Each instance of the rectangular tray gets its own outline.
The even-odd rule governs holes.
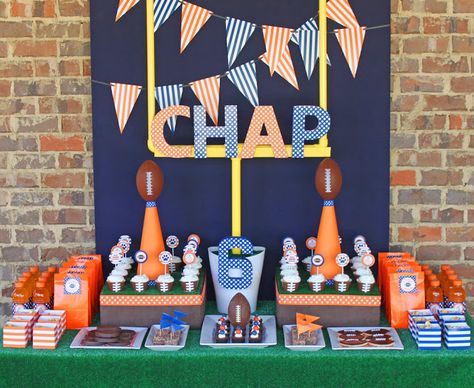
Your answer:
[[[404,348],[402,343],[396,330],[390,327],[330,327],[327,328],[331,344],[332,350],[398,350],[403,350]],[[390,334],[394,340],[394,344],[390,346],[372,346],[350,347],[342,346],[339,341],[339,338],[337,334],[338,330],[358,330],[362,331],[371,330],[377,330],[379,329],[388,329],[390,332]]]
[[[69,348],[84,349],[103,349],[112,350],[116,349],[127,350],[136,350],[140,349],[144,338],[148,328],[144,327],[132,327],[124,326],[120,329],[127,329],[136,331],[136,335],[134,340],[130,346],[85,346],[80,344],[82,340],[87,334],[90,330],[96,329],[96,327],[88,327],[81,329],[72,342]]]

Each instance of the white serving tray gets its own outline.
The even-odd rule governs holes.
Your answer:
[[[228,349],[235,348],[261,348],[277,345],[276,324],[275,316],[271,315],[261,315],[261,316],[265,330],[262,341],[261,343],[248,343],[248,337],[249,333],[248,326],[246,332],[246,342],[242,343],[216,343],[214,337],[217,320],[222,316],[220,315],[205,315],[201,331],[200,345],[205,346],[209,346],[215,348],[224,348]]]
[[[149,333],[145,342],[145,347],[154,351],[176,351],[181,349],[185,347],[186,342],[188,334],[190,327],[189,325],[183,325],[182,333],[179,341],[178,345],[153,345],[153,339],[156,331],[160,329],[160,324],[156,324],[151,326]]]
[[[136,334],[134,339],[130,346],[87,346],[81,345],[82,339],[86,336],[89,331],[97,329],[97,327],[88,327],[81,329],[72,342],[69,348],[84,349],[103,349],[112,350],[116,349],[125,350],[136,350],[140,349],[148,328],[144,327],[133,327],[121,326],[121,329],[126,330],[135,330]]]
[[[283,325],[283,330],[285,343],[285,347],[291,350],[296,351],[316,351],[321,349],[325,347],[325,342],[323,333],[322,329],[318,330],[317,341],[315,345],[291,345],[291,328],[296,325]]]
[[[403,350],[404,348],[402,343],[396,330],[390,327],[331,327],[327,329],[331,344],[332,350]],[[339,338],[337,332],[340,330],[357,330],[361,331],[374,330],[378,330],[380,329],[388,329],[394,341],[393,345],[389,346],[372,346],[350,347],[342,346],[339,341]]]

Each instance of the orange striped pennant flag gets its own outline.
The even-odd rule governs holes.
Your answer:
[[[357,27],[355,28],[351,28],[341,29],[335,30],[336,37],[340,45],[347,62],[354,78],[356,77],[359,62],[362,48],[365,36],[366,27]]]
[[[275,71],[283,78],[292,85],[295,89],[300,90],[293,65],[289,48],[286,46],[283,52],[282,57]],[[261,57],[263,62],[269,66],[268,52]]]
[[[214,76],[202,80],[194,81],[191,87],[196,96],[204,107],[214,123],[217,125],[218,123],[219,96],[220,94],[220,76]]]
[[[141,91],[142,87],[137,85],[133,85],[116,83],[111,83],[111,89],[120,130],[121,134],[123,131],[129,118],[134,106]]]
[[[292,30],[288,28],[280,27],[276,26],[264,25],[263,28],[263,34],[265,43],[268,62],[271,76],[276,70],[284,53],[290,38],[292,34]]]
[[[116,22],[124,15],[134,6],[141,0],[119,0],[119,2],[115,20]]]
[[[191,41],[208,20],[211,14],[208,10],[193,4],[184,1],[182,8],[181,37],[181,43],[180,52],[182,53]]]
[[[360,26],[355,15],[348,0],[330,0],[327,4],[327,17],[346,27],[351,28],[355,28]]]

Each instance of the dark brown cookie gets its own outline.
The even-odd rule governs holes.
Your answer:
[[[126,335],[130,334],[128,335],[134,335],[137,333],[133,330],[128,329],[124,329],[122,330],[121,331],[121,335],[128,334]]]
[[[341,336],[354,335],[362,335],[362,332],[358,330],[346,329],[344,330],[340,330],[336,333]]]
[[[382,335],[390,333],[390,331],[389,329],[385,329],[381,328],[383,329],[370,330],[364,331],[364,334],[371,335]]]
[[[96,341],[100,342],[105,343],[119,342],[120,341],[120,337],[108,338],[106,338],[96,337],[95,340]]]
[[[389,346],[393,345],[394,342],[393,339],[389,338],[381,337],[373,337],[367,340],[370,346]]]
[[[82,343],[83,346],[103,346],[103,343],[97,341],[91,340],[83,340]]]
[[[363,339],[354,338],[350,338],[344,340],[340,339],[339,342],[342,346],[349,347],[359,347],[366,346],[367,344],[367,342]]]

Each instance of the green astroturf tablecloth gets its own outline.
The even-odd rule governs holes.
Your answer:
[[[464,350],[418,351],[408,330],[399,330],[399,334],[405,347],[405,351],[361,350],[331,351],[329,339],[324,329],[326,348],[316,352],[296,352],[285,349],[282,330],[278,330],[278,346],[261,349],[215,349],[199,346],[200,331],[192,330],[188,337],[186,347],[178,352],[154,352],[145,348],[138,350],[114,350],[70,349],[69,345],[78,331],[66,331],[57,350],[16,349],[0,348],[0,385],[9,387],[42,386],[82,386],[97,387],[110,386],[117,387],[168,386],[191,387],[198,386],[217,387],[262,386],[269,387],[344,387],[365,386],[443,387],[447,386],[464,387],[473,386],[474,376],[474,350]],[[258,308],[259,314],[273,314],[275,302],[259,302]],[[208,306],[208,313],[215,313],[215,303]],[[473,321],[469,317],[469,324],[473,327]]]

